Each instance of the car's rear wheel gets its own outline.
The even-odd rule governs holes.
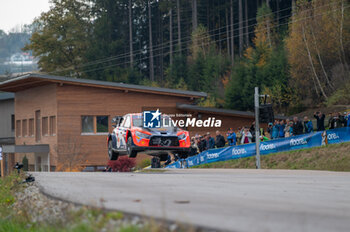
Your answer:
[[[132,148],[133,144],[132,138],[133,137],[129,136],[127,142],[127,153],[130,158],[135,158],[137,156],[137,152]]]
[[[108,143],[108,152],[109,160],[117,160],[118,158],[118,153],[114,152],[113,149],[112,141],[111,139]]]

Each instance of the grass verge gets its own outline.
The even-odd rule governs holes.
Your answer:
[[[261,156],[261,168],[268,169],[293,169],[316,170],[341,171],[350,171],[350,143],[343,143],[341,144],[334,144],[321,147],[306,149],[284,152]],[[218,162],[200,165],[192,168],[246,168],[255,169],[255,156],[253,157],[244,158],[240,159]]]

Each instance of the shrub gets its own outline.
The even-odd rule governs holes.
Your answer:
[[[113,160],[108,161],[108,166],[111,167],[113,172],[129,172],[135,167],[136,163],[135,159],[134,158],[130,158],[126,156],[123,156],[118,159],[119,160],[111,161]]]
[[[23,171],[28,171],[29,170],[28,167],[28,159],[25,155],[22,160],[23,167]]]

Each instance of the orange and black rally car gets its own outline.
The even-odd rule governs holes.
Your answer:
[[[143,118],[143,113],[135,113],[133,114],[127,114],[124,116],[117,116],[112,119],[112,123],[114,128],[112,133],[108,135],[107,141],[108,143],[108,155],[110,160],[117,160],[119,155],[127,155],[132,158],[136,157],[138,152],[142,152],[152,156],[159,156],[161,161],[167,158],[169,152],[176,154],[181,158],[186,158],[190,150],[190,141],[189,132],[173,126],[173,124],[170,117],[166,115],[159,116],[161,125],[157,128],[148,128],[144,127]]]

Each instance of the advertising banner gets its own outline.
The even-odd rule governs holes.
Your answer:
[[[350,142],[350,127],[347,127],[330,130],[311,133],[285,138],[278,139],[262,142],[260,144],[260,151],[261,155],[265,155],[280,152],[315,147],[328,144],[332,144],[346,142]],[[186,159],[175,162],[167,166],[166,168],[179,168],[190,167],[208,163],[237,159],[256,155],[255,143],[251,143],[244,145],[232,146],[216,149],[211,149],[203,152],[195,156],[190,157]]]

